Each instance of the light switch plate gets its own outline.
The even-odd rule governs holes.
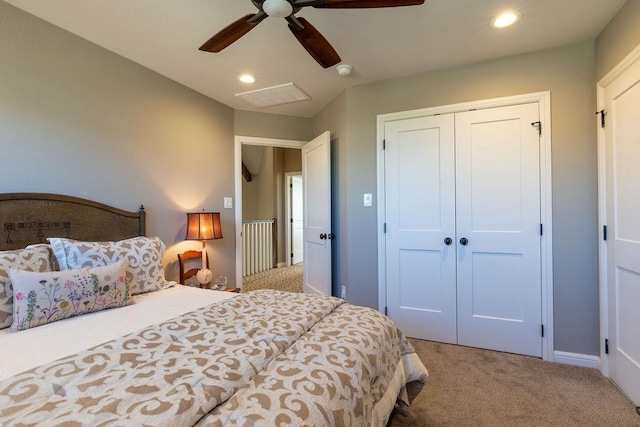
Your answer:
[[[229,209],[230,209],[233,207],[232,198],[230,197],[224,197],[224,208]]]
[[[370,193],[365,193],[364,196],[364,206],[367,207],[371,207],[372,205],[372,194]]]

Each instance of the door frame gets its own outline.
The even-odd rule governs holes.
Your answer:
[[[384,227],[386,222],[385,205],[384,133],[386,122],[420,117],[516,105],[528,103],[538,103],[542,125],[540,141],[540,180],[541,222],[544,228],[544,233],[541,237],[541,273],[542,310],[541,317],[544,328],[544,336],[542,340],[542,360],[554,361],[553,310],[553,262],[552,243],[553,239],[552,204],[551,121],[550,91],[540,92],[468,102],[379,115],[377,117],[377,146],[376,150],[377,172],[377,188],[378,204],[377,208],[378,228],[378,310],[384,313],[386,306],[386,257]]]
[[[599,231],[599,292],[600,306],[600,370],[604,376],[609,377],[609,363],[604,342],[609,333],[609,314],[608,303],[607,258],[608,254],[606,242]],[[606,212],[607,208],[606,177],[606,146],[605,129],[598,125],[597,138],[598,176],[598,222],[600,231],[607,223],[607,217]],[[596,84],[597,95],[597,111],[602,111],[605,107],[605,89],[619,76],[638,60],[640,60],[640,45],[639,45]]]
[[[242,144],[253,145],[301,149],[309,141],[307,141],[267,138],[235,135],[234,140],[234,164],[235,210],[235,224],[236,282],[236,287],[241,288],[243,280],[242,273]]]
[[[298,176],[302,176],[302,171],[298,172],[285,172],[285,177],[286,185],[285,192],[286,204],[285,211],[286,209],[285,217],[286,231],[285,235],[286,243],[286,249],[287,259],[286,266],[291,266],[292,264],[290,255],[293,250],[291,242],[292,238],[291,233],[291,193],[292,193],[290,185],[293,177]]]

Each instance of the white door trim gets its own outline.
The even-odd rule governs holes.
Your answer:
[[[540,140],[540,180],[541,202],[541,221],[544,231],[541,241],[542,299],[542,320],[544,327],[543,347],[542,351],[543,359],[549,361],[554,361],[553,322],[553,270],[552,237],[553,233],[552,214],[552,175],[551,152],[551,116],[550,101],[551,95],[549,91],[541,92],[484,100],[378,115],[377,120],[377,145],[376,154],[377,158],[378,226],[378,310],[384,312],[386,305],[386,279],[384,225],[386,221],[385,208],[385,195],[384,156],[383,145],[385,122],[439,114],[453,113],[467,111],[474,109],[483,109],[537,102],[539,106],[540,118],[542,122],[542,134]]]
[[[243,136],[234,136],[234,171],[235,201],[235,233],[236,271],[236,287],[242,288],[242,238],[241,234],[242,230],[242,144],[277,147],[301,149],[308,141],[304,141]]]
[[[609,368],[608,357],[606,357],[605,348],[603,340],[608,336],[608,315],[609,317],[607,290],[608,286],[607,277],[607,246],[600,233],[603,228],[607,223],[606,209],[607,205],[606,182],[605,129],[598,125],[597,141],[598,169],[598,205],[599,227],[599,267],[600,275],[599,280],[600,284],[599,288],[600,306],[600,357],[602,365],[601,371],[604,376],[609,377]],[[597,111],[603,111],[605,100],[604,96],[606,87],[610,84],[621,74],[638,60],[640,60],[640,44],[618,64],[604,77],[597,84]]]
[[[293,249],[291,243],[291,183],[294,176],[302,176],[302,171],[299,172],[285,172],[285,183],[286,181],[285,194],[286,203],[285,210],[286,210],[285,217],[285,225],[286,253],[286,266],[291,266],[291,254]]]

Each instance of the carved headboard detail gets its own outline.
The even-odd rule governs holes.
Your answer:
[[[6,250],[23,248],[30,244],[47,243],[47,237],[64,237],[85,241],[114,241],[146,234],[145,210],[143,206],[136,212],[129,212],[100,203],[72,196],[41,193],[6,193],[0,195],[0,250]]]

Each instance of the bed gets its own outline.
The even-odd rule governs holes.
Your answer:
[[[194,288],[165,281],[161,265],[164,244],[156,238],[145,237],[145,212],[126,212],[102,204],[67,196],[22,193],[0,195],[0,219],[5,233],[0,251],[0,425],[128,425],[179,426],[268,425],[297,426],[385,426],[396,404],[408,404],[407,384],[425,384],[428,373],[398,328],[387,317],[371,309],[352,305],[339,298],[265,290],[236,294]]]

